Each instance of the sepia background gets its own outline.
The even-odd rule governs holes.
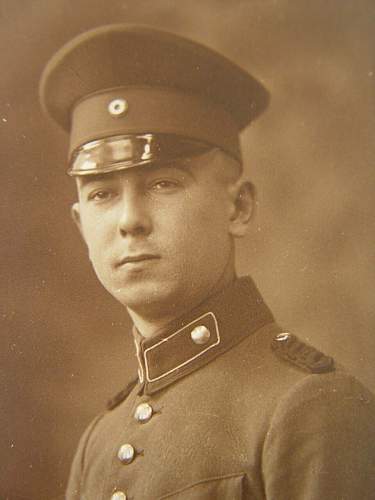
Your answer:
[[[98,285],[78,233],[70,220],[69,207],[75,197],[74,182],[65,175],[67,137],[42,115],[38,105],[37,84],[45,63],[61,45],[82,31],[111,22],[141,23],[180,33],[216,49],[259,77],[273,95],[269,111],[243,134],[242,141],[247,173],[258,187],[258,210],[250,234],[238,247],[239,273],[251,273],[282,326],[331,354],[374,391],[375,387],[375,254],[374,250],[375,112],[375,3],[371,0],[209,0],[179,2],[170,0],[0,0],[0,97],[1,253],[0,442],[0,500],[46,500],[62,494],[77,441],[88,422],[105,407],[106,400],[124,387],[136,369],[127,313]]]

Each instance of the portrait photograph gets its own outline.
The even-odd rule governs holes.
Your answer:
[[[0,83],[1,233],[0,466],[0,500],[375,500],[375,3],[371,0],[207,0],[184,2],[169,0],[0,0]]]

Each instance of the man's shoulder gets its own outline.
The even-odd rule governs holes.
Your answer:
[[[310,374],[321,374],[334,372],[336,368],[334,359],[300,337],[294,333],[288,332],[275,323],[269,323],[246,337],[228,353],[228,363],[233,364],[233,372],[243,371],[246,377],[246,372],[257,372],[263,378],[268,376],[288,379],[288,374],[292,374],[292,378],[300,378]],[[241,358],[242,362],[238,363],[237,358]]]
[[[254,397],[254,392],[262,394],[264,403],[267,399],[272,406],[285,399],[291,398],[296,400],[312,398],[318,395],[334,399],[339,394],[344,398],[357,397],[366,401],[374,401],[372,393],[332,357],[304,340],[294,333],[283,331],[276,323],[265,326],[233,349],[233,353],[229,354],[227,363],[232,366],[233,380],[237,379],[245,398],[249,396]]]

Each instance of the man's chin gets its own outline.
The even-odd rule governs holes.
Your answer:
[[[174,301],[173,298],[176,298],[176,291],[171,284],[164,282],[162,283],[151,280],[130,280],[124,285],[110,290],[107,288],[114,298],[124,306],[138,312],[147,312],[147,310],[161,310],[165,308],[170,308]]]

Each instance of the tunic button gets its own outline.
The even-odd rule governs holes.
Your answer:
[[[210,337],[210,333],[209,329],[205,326],[201,325],[196,327],[191,331],[191,337],[194,343],[199,344],[206,344]]]
[[[125,493],[121,491],[117,491],[111,496],[111,500],[127,500],[127,497]]]
[[[290,339],[291,335],[289,333],[285,332],[279,334],[275,337],[276,341],[281,342],[286,342]]]
[[[141,423],[145,423],[149,421],[151,418],[153,414],[153,410],[152,406],[147,403],[142,403],[137,406],[137,407],[135,411],[134,416],[137,421]]]
[[[117,455],[118,459],[124,464],[130,464],[133,460],[135,456],[135,451],[134,447],[130,444],[125,444],[120,447],[120,448]]]

